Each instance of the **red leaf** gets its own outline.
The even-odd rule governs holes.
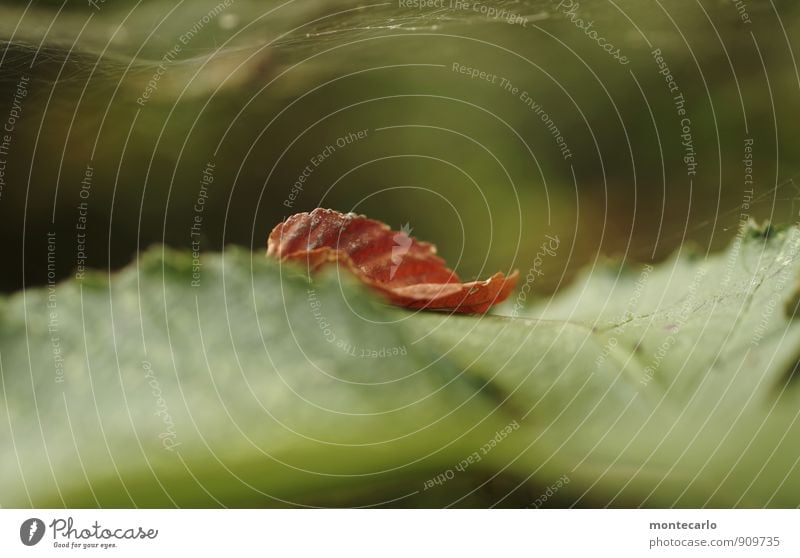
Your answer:
[[[447,310],[464,313],[484,313],[492,306],[508,298],[517,282],[518,271],[507,277],[499,272],[484,281],[461,283],[456,273],[446,267],[444,260],[437,256],[435,246],[410,237],[404,227],[403,231],[393,231],[385,224],[353,213],[343,214],[333,210],[318,208],[312,212],[295,214],[274,228],[269,237],[267,255],[282,261],[305,262],[311,273],[328,263],[344,264],[363,282],[386,296],[392,304],[410,308]]]

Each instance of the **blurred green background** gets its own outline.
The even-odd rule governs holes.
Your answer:
[[[2,3],[0,33],[5,42],[0,60],[0,121],[5,122],[17,94],[20,117],[12,127],[0,206],[0,224],[7,254],[0,287],[7,291],[47,282],[47,233],[57,237],[56,276],[69,277],[80,263],[100,269],[119,269],[147,246],[161,243],[211,252],[231,243],[262,251],[269,230],[286,215],[320,206],[364,213],[398,228],[408,221],[416,236],[436,243],[444,256],[466,279],[516,267],[526,271],[546,234],[558,234],[563,246],[533,290],[543,296],[597,258],[615,256],[642,262],[662,258],[689,239],[707,250],[721,247],[734,235],[742,214],[757,219],[794,220],[798,145],[794,135],[800,88],[793,38],[800,23],[796,1],[748,2],[741,13],[735,1],[597,1],[569,2],[515,1],[410,7],[403,2],[152,0],[96,3],[50,1]],[[687,176],[681,122],[673,98],[651,51],[659,48],[686,102],[697,171]],[[624,65],[603,50],[578,17],[631,61]],[[753,194],[745,182],[744,143],[752,138]],[[202,213],[196,208],[207,163],[215,165]],[[312,170],[290,205],[291,188],[310,164]],[[488,73],[486,80],[453,70],[454,64]],[[553,134],[554,125],[572,154],[566,161]],[[549,125],[524,101],[533,98],[553,123]],[[335,142],[361,130],[365,137],[338,147]],[[192,223],[201,215],[200,236],[191,237]],[[30,79],[23,98],[17,92],[23,78]],[[318,167],[310,162],[333,145]],[[80,192],[89,166],[91,186]]]

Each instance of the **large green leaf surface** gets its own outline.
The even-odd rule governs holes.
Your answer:
[[[391,308],[334,269],[310,282],[302,273],[237,248],[202,257],[199,273],[188,254],[153,249],[116,275],[92,274],[42,289],[30,289],[0,301],[0,442],[0,506],[130,506],[527,505],[562,478],[554,504],[586,506],[797,506],[800,502],[798,391],[793,370],[800,354],[800,329],[791,317],[798,273],[800,233],[795,229],[743,229],[728,252],[707,256],[683,252],[654,267],[597,266],[550,300],[523,310],[512,300],[490,315],[472,318]]]

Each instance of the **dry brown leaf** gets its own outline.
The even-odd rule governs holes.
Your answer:
[[[392,304],[409,308],[436,310],[446,310],[463,313],[484,313],[492,306],[506,300],[513,290],[518,278],[517,270],[507,277],[502,273],[497,273],[487,280],[462,283],[455,272],[446,267],[444,260],[436,255],[436,247],[429,243],[416,240],[405,231],[393,231],[384,223],[351,213],[345,214],[329,209],[318,208],[310,213],[299,213],[291,216],[273,229],[268,240],[268,255],[284,262],[304,263],[311,273],[329,263],[344,264],[363,282],[386,296]]]

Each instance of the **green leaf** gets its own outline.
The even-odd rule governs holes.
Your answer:
[[[15,295],[0,302],[1,417],[0,504],[4,506],[58,506],[509,505],[540,505],[544,489],[557,483],[557,504],[592,506],[797,506],[800,502],[798,391],[793,371],[800,355],[800,328],[785,311],[794,305],[800,235],[796,228],[768,232],[745,228],[727,253],[709,256],[681,253],[656,268],[597,267],[545,305],[523,310],[512,302],[499,311],[507,316],[462,317],[392,309],[334,270],[310,282],[302,273],[236,248],[197,261],[187,254],[151,250],[118,276],[93,275]]]

